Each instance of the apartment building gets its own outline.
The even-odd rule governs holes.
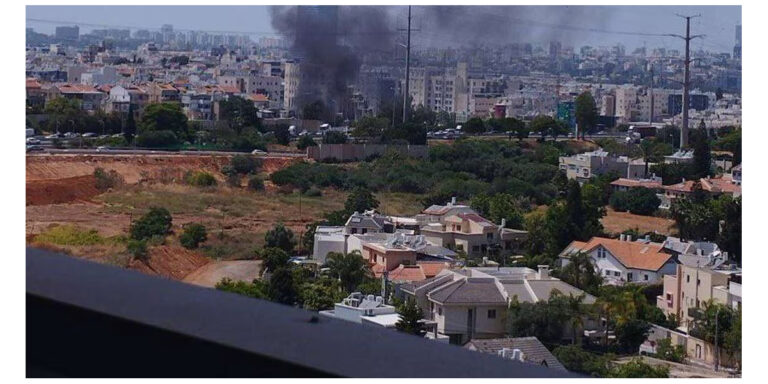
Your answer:
[[[581,182],[587,181],[593,176],[600,175],[611,172],[615,172],[622,176],[630,177],[630,172],[633,176],[637,176],[640,172],[640,164],[631,161],[628,157],[612,155],[601,148],[591,152],[587,152],[570,156],[559,156],[559,168],[565,172],[568,179],[572,179]],[[641,168],[644,170],[644,163]]]
[[[681,329],[687,331],[692,324],[696,311],[702,309],[705,303],[709,301],[729,306],[735,309],[740,309],[742,304],[741,281],[742,271],[732,265],[722,264],[715,267],[679,264],[676,268],[675,273],[664,276],[662,295],[657,296],[657,306],[667,315],[674,314],[680,319]]]

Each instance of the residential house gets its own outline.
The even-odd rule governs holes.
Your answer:
[[[454,196],[450,202],[445,205],[432,205],[426,209],[420,214],[416,216],[417,221],[422,225],[433,223],[442,223],[445,218],[451,216],[461,213],[469,213],[478,214],[475,210],[466,205],[457,204]]]
[[[565,366],[535,337],[524,337],[508,338],[482,339],[472,339],[463,347],[471,350],[496,355],[505,358],[527,363],[539,365],[562,371],[566,370]]]
[[[716,178],[702,178],[698,180],[701,190],[714,197],[725,194],[735,197],[741,196],[741,184],[733,182],[732,175],[724,175]],[[663,187],[664,193],[661,197],[661,203],[660,208],[665,209],[670,209],[675,199],[689,196],[694,190],[694,186],[697,182],[693,180],[684,180],[680,183]]]
[[[489,252],[500,251],[510,253],[518,251],[527,237],[527,231],[505,228],[504,220],[500,226],[495,224],[475,213],[458,213],[443,218],[441,222],[430,223],[421,228],[421,232],[430,243],[458,251],[465,251],[467,255],[476,257],[481,256],[487,256]]]
[[[459,270],[444,270],[435,277],[421,281],[402,285],[396,290],[396,295],[413,298],[422,310],[426,319],[435,322],[435,331],[438,335],[449,336],[449,343],[461,345],[473,339],[496,338],[505,336],[507,324],[506,319],[508,304],[513,300],[520,302],[535,302],[548,299],[555,290],[566,295],[585,295],[584,304],[593,304],[596,298],[570,285],[550,276],[548,266],[539,266],[538,272],[527,268],[467,268]]]
[[[612,155],[601,148],[591,152],[587,152],[570,156],[563,156],[559,157],[559,168],[565,172],[568,179],[580,181],[580,183],[588,180],[592,177],[612,172],[622,176],[628,175],[630,168],[630,159],[625,156],[620,156]],[[636,173],[636,166],[631,168]]]
[[[635,179],[627,178],[620,178],[611,182],[612,189],[615,191],[627,191],[634,188],[645,188],[650,189],[658,193],[663,193],[663,188],[661,178],[654,175],[650,176],[652,177],[646,179],[644,178]]]
[[[118,85],[110,88],[108,97],[106,101],[105,110],[108,113],[118,112],[119,113],[128,113],[131,105],[131,95],[129,91],[125,88]]]
[[[665,160],[663,161],[667,164],[689,164],[693,162],[693,150],[687,150],[681,149],[671,155],[664,156]]]
[[[180,90],[170,83],[162,83],[154,82],[149,84],[149,103],[156,103],[175,102],[177,103],[181,101],[181,94]]]
[[[622,235],[617,239],[613,239],[598,237],[593,237],[587,242],[574,241],[570,244],[560,253],[559,258],[563,267],[567,265],[571,256],[579,252],[587,253],[592,260],[596,269],[603,277],[607,283],[619,285],[630,282],[646,284],[660,283],[663,275],[674,274],[678,262],[674,253],[667,250],[663,244],[651,242],[645,239],[633,241],[631,235]]]
[[[47,89],[46,101],[50,101],[58,97],[62,97],[73,100],[79,101],[82,110],[92,112],[101,109],[103,101],[106,99],[106,94],[89,85],[83,84],[73,84],[66,83],[62,84],[57,84]]]
[[[391,279],[398,282],[409,281],[416,281],[433,276],[441,270],[451,265],[456,254],[449,250],[441,247],[429,244],[422,235],[407,235],[400,233],[392,234],[362,235],[353,235],[349,238],[359,239],[361,245],[363,258],[369,262],[375,277],[379,277],[387,273],[395,273]]]
[[[647,338],[639,349],[641,353],[654,354],[659,342],[664,339],[669,339],[673,346],[679,345],[684,347],[688,361],[699,366],[709,367],[713,367],[717,360],[719,367],[724,367],[733,368],[738,366],[738,362],[721,347],[719,353],[715,353],[715,346],[707,341],[694,337],[682,331],[669,329],[655,324],[651,324]]]

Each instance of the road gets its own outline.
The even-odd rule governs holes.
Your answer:
[[[111,149],[99,151],[95,149],[66,149],[44,148],[44,150],[26,153],[31,156],[37,155],[66,154],[76,154],[99,155],[111,156],[118,155],[168,155],[191,156],[195,155],[206,156],[231,156],[248,154],[245,152],[216,151],[177,151],[155,150],[133,149]],[[302,158],[306,157],[306,153],[280,152],[269,152],[265,154],[256,156],[268,158]]]
[[[234,261],[219,261],[210,263],[203,266],[186,276],[182,281],[192,284],[208,287],[213,287],[224,278],[228,278],[234,281],[239,281],[250,282],[259,277],[261,270],[262,260],[236,260]]]

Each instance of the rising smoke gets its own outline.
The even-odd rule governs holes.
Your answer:
[[[348,87],[357,77],[363,58],[369,55],[392,55],[403,35],[398,29],[405,27],[407,7],[350,6],[275,6],[270,9],[272,27],[292,43],[292,54],[301,61],[302,78],[297,98],[298,106],[321,99],[332,111],[339,112],[348,96]],[[545,43],[552,39],[568,44],[576,43],[591,32],[575,29],[559,29],[552,26],[566,25],[584,28],[603,28],[610,18],[610,7],[530,6],[413,6],[413,28],[420,30],[413,35],[414,48],[420,48],[471,45],[498,46],[521,42]]]

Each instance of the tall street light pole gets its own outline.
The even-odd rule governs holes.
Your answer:
[[[405,88],[403,104],[403,125],[405,125],[407,121],[408,107],[409,88],[410,74],[410,57],[411,35],[411,7],[409,4],[408,9],[407,39],[406,48],[406,65],[405,84]]]
[[[686,36],[674,35],[673,33],[671,36],[680,38],[685,40],[685,51],[684,76],[682,106],[682,122],[680,140],[680,149],[688,146],[688,114],[689,102],[690,80],[690,40],[698,37],[702,37],[705,35],[690,35],[690,22],[691,18],[700,17],[700,14],[688,16],[678,14],[676,15],[686,20]]]

